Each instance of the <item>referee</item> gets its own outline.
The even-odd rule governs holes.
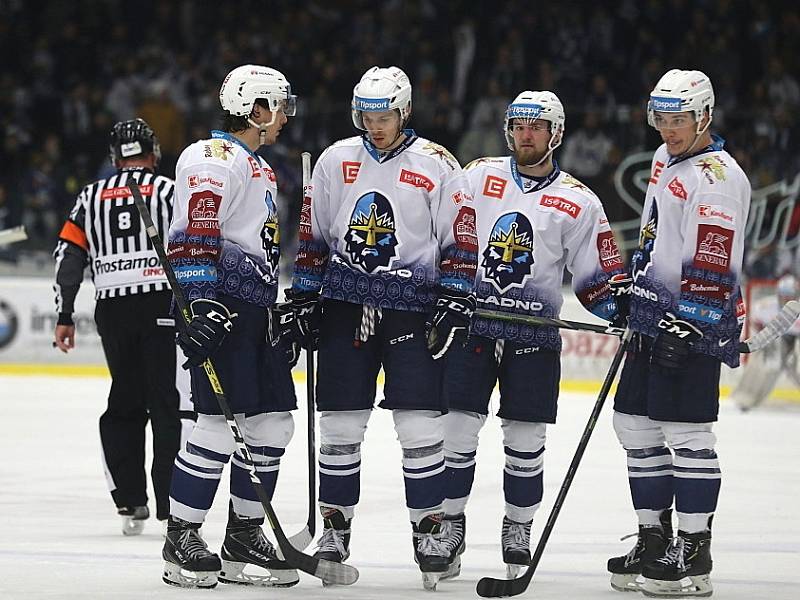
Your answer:
[[[160,147],[153,131],[143,119],[135,119],[116,123],[110,134],[110,158],[117,170],[116,174],[84,186],[61,231],[54,254],[56,306],[58,314],[54,345],[66,353],[75,347],[74,301],[83,278],[84,268],[89,265],[96,290],[95,319],[112,379],[107,408],[99,422],[106,478],[119,515],[123,517],[122,533],[132,535],[140,534],[149,515],[145,466],[145,428],[149,418],[153,435],[153,461],[151,474],[156,500],[156,516],[160,521],[169,517],[169,488],[173,463],[181,441],[181,416],[193,418],[193,414],[181,413],[176,381],[175,321],[170,314],[171,293],[162,268],[143,227],[127,183],[131,179],[137,182],[162,239],[166,239],[172,215],[174,181],[154,172],[160,158]]]

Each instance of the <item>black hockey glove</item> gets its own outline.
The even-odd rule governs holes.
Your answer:
[[[678,369],[683,367],[687,364],[692,342],[700,340],[703,336],[702,332],[689,322],[676,318],[674,314],[667,312],[658,324],[660,330],[653,343],[651,355],[651,363],[668,369]]]
[[[476,301],[473,295],[449,289],[440,288],[438,298],[434,306],[434,310],[426,322],[427,347],[434,360],[442,358],[454,341],[458,340],[462,345],[466,342],[471,318],[476,308]]]
[[[608,282],[611,292],[611,294],[615,301],[617,311],[612,320],[612,325],[616,327],[623,328],[627,327],[630,310],[630,302],[633,280],[628,274],[616,274],[609,278]]]
[[[232,319],[236,317],[237,313],[230,313],[224,305],[214,300],[198,299],[191,302],[190,307],[192,318],[185,328],[177,337],[177,342],[183,350],[188,360],[181,366],[186,370],[191,366],[199,366],[219,348],[225,337],[232,329]]]
[[[285,290],[286,302],[275,305],[271,310],[269,339],[274,346],[281,339],[287,346],[296,344],[303,348],[314,350],[318,347],[321,315],[321,301],[319,293],[310,291],[298,291],[291,289]]]

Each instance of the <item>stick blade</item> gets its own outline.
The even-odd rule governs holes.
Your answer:
[[[527,575],[527,570],[523,575],[514,579],[499,579],[488,577],[481,578],[476,587],[476,591],[479,596],[487,598],[509,597],[519,595],[527,589],[530,579]]]
[[[304,550],[309,546],[313,539],[313,534],[307,525],[302,530],[288,538],[289,543],[295,548],[300,551]]]
[[[4,246],[16,242],[28,240],[24,225],[20,225],[9,229],[0,230],[0,246]]]
[[[791,300],[785,305],[777,316],[773,319],[760,331],[747,340],[745,343],[749,352],[755,352],[770,344],[783,335],[791,328],[800,315],[800,302],[796,300]]]

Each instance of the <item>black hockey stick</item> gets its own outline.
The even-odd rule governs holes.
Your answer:
[[[545,525],[540,539],[526,571],[519,577],[512,579],[498,579],[487,577],[480,579],[476,588],[477,593],[483,597],[504,597],[518,595],[527,589],[538,565],[562,507],[606,399],[615,378],[621,362],[632,337],[631,329],[626,329],[623,333],[620,345],[616,352],[601,388],[596,402],[584,430],[565,477]]]
[[[314,349],[309,347],[306,351],[307,415],[308,474],[308,514],[307,523],[303,530],[291,537],[290,541],[294,547],[303,550],[312,542],[315,532],[316,516],[316,467],[315,434],[314,367]],[[304,151],[301,155],[302,167],[302,179],[304,200],[310,193],[311,163],[311,154]]]
[[[603,334],[621,336],[624,330],[610,325],[602,325],[529,315],[509,313],[487,309],[480,308],[475,311],[476,316],[502,321],[533,326],[550,326],[564,329],[593,332]],[[739,342],[738,349],[740,353],[752,353],[760,350],[772,343],[787,332],[800,315],[800,302],[791,299],[774,318],[767,323],[763,329],[746,340]]]
[[[256,472],[252,458],[226,399],[221,383],[210,359],[206,359],[202,365],[220,408],[226,420],[242,460],[248,469],[252,485],[264,509],[271,528],[275,535],[280,551],[287,562],[295,568],[319,578],[325,582],[346,585],[354,583],[358,578],[358,571],[350,565],[319,559],[297,550],[288,540],[279,522],[270,500]],[[138,184],[131,178],[128,185],[144,225],[148,237],[157,255],[183,318],[183,328],[190,320],[190,313],[187,303],[165,251],[164,246],[142,197]]]

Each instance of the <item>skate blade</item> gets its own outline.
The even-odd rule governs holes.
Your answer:
[[[123,535],[128,536],[133,536],[140,535],[143,531],[145,523],[145,520],[141,519],[134,519],[131,517],[127,516],[123,517],[122,530]]]
[[[506,564],[506,579],[513,579],[517,578],[522,571],[525,565],[510,564]]]
[[[616,591],[621,592],[637,592],[641,590],[644,579],[640,574],[612,574],[610,583],[612,588]]]
[[[436,591],[437,585],[440,579],[442,579],[444,572],[422,572],[422,576],[423,588],[427,591]]]
[[[456,556],[453,563],[449,566],[447,570],[441,575],[440,580],[452,579],[460,575],[461,569],[461,560],[459,556]]]
[[[211,589],[217,586],[218,580],[216,571],[201,571],[195,572],[183,570],[177,565],[165,561],[163,571],[162,580],[167,584],[179,587],[186,588]]]
[[[249,586],[270,587],[290,587],[299,583],[299,577],[295,569],[277,570],[268,570],[256,565],[250,565],[250,563],[238,562],[222,560],[222,568],[219,574],[218,580],[223,583]],[[244,570],[248,565],[257,572],[245,573]]]
[[[668,581],[645,578],[640,590],[645,596],[657,598],[704,597],[708,597],[712,595],[713,591],[709,575],[700,575],[698,576],[689,576],[677,581]]]

